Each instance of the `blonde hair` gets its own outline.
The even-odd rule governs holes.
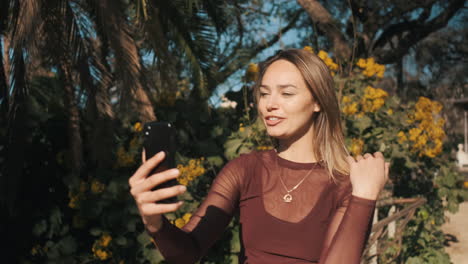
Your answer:
[[[285,60],[295,65],[300,72],[315,101],[320,107],[320,111],[313,114],[313,124],[314,142],[313,151],[317,160],[324,160],[326,168],[332,180],[341,180],[342,176],[349,175],[349,165],[346,158],[349,154],[345,146],[341,120],[340,110],[334,86],[333,79],[327,66],[318,56],[311,52],[299,49],[289,49],[280,51],[260,64],[258,78],[254,86],[254,97],[256,102],[258,102],[259,94],[259,89],[264,75],[268,67],[274,62],[280,60]]]

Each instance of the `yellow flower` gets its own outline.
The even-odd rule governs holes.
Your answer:
[[[251,73],[258,73],[259,69],[258,65],[254,63],[249,63],[247,71]]]
[[[241,124],[240,122],[239,130],[240,132],[244,132],[245,130],[245,129],[242,122]]]
[[[187,223],[183,220],[185,219],[179,218],[175,220],[175,225],[179,228],[181,228]]]
[[[41,246],[37,244],[31,249],[31,255],[36,256],[34,255],[39,255],[41,250]]]
[[[360,139],[353,138],[352,141],[351,147],[350,148],[350,152],[356,156],[359,155],[361,155],[362,151],[363,151],[364,141]]]
[[[464,188],[468,188],[468,181],[464,181]]]
[[[94,250],[93,248],[93,252],[96,257],[101,260],[108,260],[106,259],[110,258],[111,254],[109,251],[100,249],[96,249]]]
[[[102,247],[107,247],[112,240],[112,237],[111,236],[107,234],[103,234],[100,238],[100,241],[99,242]]]
[[[358,110],[358,104],[355,102],[354,102],[350,104],[345,106],[343,109],[343,113],[347,115],[351,115],[355,114]]]
[[[120,146],[117,150],[116,157],[117,155],[117,162],[116,166],[119,167],[127,167],[132,166],[135,162],[135,161],[132,154],[126,152],[125,148],[122,146]]]
[[[408,140],[405,133],[402,131],[400,131],[397,136],[398,136],[398,141],[400,144]]]
[[[247,81],[251,82],[256,81],[257,77],[258,77],[259,67],[257,64],[253,63],[249,63],[245,76],[247,80]]]
[[[328,57],[328,53],[322,50],[320,50],[317,55],[318,57],[324,61],[326,61],[324,60]]]
[[[334,76],[335,74],[333,71],[339,70],[338,69],[338,65],[329,57],[328,53],[322,50],[320,50],[317,55],[318,55],[319,58],[322,59],[327,66],[332,72],[331,71],[331,75]]]
[[[314,49],[313,48],[309,46],[306,46],[302,49],[308,51],[312,53],[314,53]]]
[[[363,68],[367,67],[366,66],[366,64],[367,64],[365,59],[360,58],[357,63],[356,63],[358,67]]]
[[[409,139],[412,141],[416,141],[418,137],[422,132],[423,131],[419,128],[412,128],[411,130],[410,128],[409,135]]]
[[[345,103],[351,102],[351,101],[350,97],[345,95],[345,96],[342,97],[342,102]]]
[[[393,110],[392,109],[388,109],[387,112],[388,115],[393,115]]]
[[[367,77],[371,77],[375,75],[379,78],[383,78],[385,71],[385,66],[377,63],[375,63],[375,59],[373,58],[364,59],[360,58],[356,64],[360,68],[364,69],[362,73]]]
[[[188,183],[192,181],[201,175],[205,174],[205,169],[202,165],[201,162],[205,159],[199,158],[201,159],[191,159],[188,164],[189,165],[185,166],[181,164],[177,165],[178,170],[179,169],[180,173],[179,177],[177,179],[180,184],[184,185],[188,185]]]
[[[103,192],[105,188],[105,187],[106,186],[97,180],[95,178],[92,182],[91,187],[91,192],[95,194],[97,194]]]
[[[443,128],[445,120],[439,116],[442,106],[439,102],[433,101],[425,97],[420,97],[415,105],[414,111],[407,116],[409,116],[408,123],[415,126],[409,130],[409,139],[413,142],[412,151],[418,153],[419,156],[425,156],[433,158],[442,152],[443,145],[442,141],[445,136],[445,132]]]
[[[268,150],[274,148],[271,146],[257,146],[257,150]]]
[[[185,213],[182,218],[185,222],[186,223],[188,223],[192,216],[192,214],[190,213]]]
[[[79,202],[81,199],[80,195],[75,195],[73,192],[69,191],[68,195],[70,199],[69,203],[68,204],[69,207],[73,209],[78,208],[79,204]]]
[[[136,122],[133,126],[133,130],[136,132],[141,132],[143,128],[142,124],[140,122]]]
[[[362,109],[365,112],[374,112],[378,110],[385,104],[385,100],[384,99],[388,96],[387,92],[379,88],[374,88],[370,86],[366,86],[364,93],[364,96],[361,101]]]

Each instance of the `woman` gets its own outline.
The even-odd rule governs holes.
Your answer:
[[[183,185],[151,191],[156,186],[179,175],[177,169],[168,170],[148,177],[148,173],[164,159],[164,154],[160,153],[145,162],[130,179],[131,192],[135,199],[146,228],[164,257],[171,263],[193,263],[200,259],[220,236],[234,214],[240,213],[242,251],[239,256],[239,263],[259,264],[264,263],[359,263],[363,248],[369,233],[376,200],[388,177],[388,166],[380,152],[354,158],[348,155],[344,142],[341,125],[339,107],[334,90],[332,78],[326,65],[316,55],[304,50],[291,49],[280,52],[260,65],[259,79],[254,89],[259,117],[263,120],[268,134],[276,140],[278,149],[245,154],[229,162],[215,179],[206,198],[182,230],[170,224],[163,214],[175,211],[183,204],[158,204],[159,200],[178,195],[187,190]]]

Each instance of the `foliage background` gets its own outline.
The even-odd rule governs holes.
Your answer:
[[[256,63],[279,48],[294,47],[316,52],[328,65],[334,76],[341,106],[348,147],[353,154],[380,150],[392,162],[390,190],[395,197],[425,197],[427,201],[406,228],[402,248],[389,248],[379,256],[382,263],[451,263],[443,245],[445,238],[439,227],[445,222],[444,211],[456,212],[461,201],[468,199],[462,177],[455,169],[453,151],[462,138],[457,126],[462,116],[452,107],[450,99],[462,97],[466,89],[466,1],[422,1],[412,4],[381,0],[378,6],[358,1],[176,1],[163,5],[156,1],[90,1],[82,0],[30,1],[10,0],[0,3],[1,70],[0,75],[0,122],[1,208],[5,215],[1,220],[1,233],[10,246],[5,259],[12,263],[163,263],[162,259],[144,230],[128,189],[128,179],[138,166],[141,146],[140,130],[142,122],[155,119],[171,121],[177,128],[179,147],[177,162],[184,175],[178,180],[190,190],[182,197],[186,202],[181,211],[168,216],[178,226],[182,226],[205,196],[214,177],[226,162],[244,152],[272,148],[272,143],[256,120],[250,89],[257,70]],[[234,219],[222,238],[200,263],[235,263],[239,248],[237,219]],[[334,17],[331,21],[317,15],[316,10]]]

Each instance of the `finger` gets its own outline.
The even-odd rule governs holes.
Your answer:
[[[136,196],[141,193],[144,192],[148,191],[163,183],[167,181],[178,177],[180,173],[178,169],[171,169],[153,175],[133,185],[131,191],[132,195]]]
[[[162,151],[158,153],[141,165],[131,178],[130,177],[129,182],[130,186],[132,186],[134,182],[141,180],[147,177],[152,170],[165,158],[165,153]]]
[[[135,199],[138,204],[151,203],[157,202],[168,198],[174,197],[183,193],[186,191],[186,187],[183,185],[178,185],[172,187],[159,189],[154,191],[150,191],[142,193]]]
[[[374,155],[375,158],[380,158],[384,159],[384,157],[382,153],[383,152],[375,152]]]
[[[389,177],[389,170],[390,164],[389,162],[385,162],[385,166],[384,164],[385,170],[385,179],[388,179]]]
[[[353,156],[347,156],[347,158],[346,159],[349,165],[356,163],[356,161]]]
[[[145,163],[146,161],[146,153],[144,148],[143,147],[142,153],[141,160],[142,158],[142,163]]]
[[[177,210],[183,205],[183,201],[178,201],[180,202],[167,204],[146,203],[142,205],[141,205],[140,209],[142,214],[145,215],[152,215],[163,214],[173,212]]]
[[[364,154],[364,159],[366,159],[370,157],[374,157],[369,153],[365,153],[367,154]]]
[[[356,158],[356,159],[358,162],[363,159],[363,156],[362,155],[358,155]]]

